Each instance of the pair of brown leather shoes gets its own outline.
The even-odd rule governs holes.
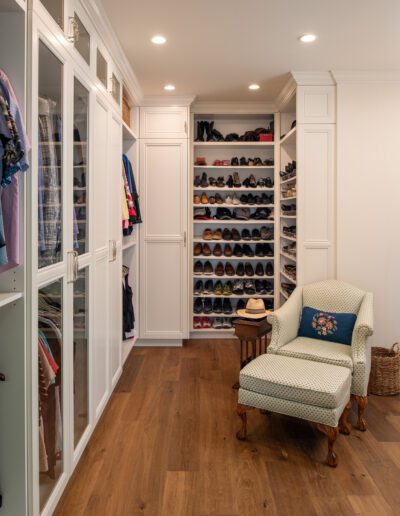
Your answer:
[[[208,244],[204,244],[198,243],[194,246],[194,256],[198,256],[202,255],[205,256],[209,256],[212,254],[210,246]]]

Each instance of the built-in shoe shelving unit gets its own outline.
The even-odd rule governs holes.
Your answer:
[[[296,100],[294,95],[280,115],[280,133],[279,150],[280,164],[279,179],[280,183],[279,188],[279,196],[280,242],[279,271],[279,278],[280,304],[283,304],[290,296],[297,284],[297,197],[297,138],[296,115]]]
[[[190,293],[192,305],[190,327],[191,337],[231,337],[233,332],[232,321],[237,316],[236,309],[244,306],[249,298],[262,298],[267,309],[274,309],[276,305],[276,273],[274,266],[277,251],[274,240],[280,235],[275,229],[276,218],[279,214],[276,203],[276,157],[274,128],[275,114],[194,114],[192,123],[192,210],[190,249],[191,272]],[[202,133],[200,122],[214,123],[214,128],[225,137],[233,132],[239,135],[261,128],[272,130],[272,141],[207,141],[207,129],[203,134],[204,141],[196,141]],[[239,264],[250,265],[243,275],[238,275],[236,271]],[[227,210],[231,218],[223,220],[219,219],[222,210]],[[224,178],[218,185],[210,183],[210,178]],[[231,234],[230,240],[224,239],[224,230],[229,230]],[[248,204],[249,196],[258,197],[253,204]],[[213,255],[218,245],[221,249],[222,255]],[[228,245],[231,249],[229,256],[223,255]],[[236,256],[235,248],[243,252],[243,256]],[[231,265],[230,274],[226,274],[226,264]],[[220,268],[216,274],[218,263],[223,265],[223,275]],[[220,238],[214,233],[220,229],[222,234]],[[236,179],[234,183],[229,183],[229,176]],[[218,286],[225,290],[225,295],[220,293]],[[208,255],[201,251],[208,246]],[[269,197],[261,202],[262,194]],[[256,275],[255,270],[259,263],[258,271],[260,275]],[[256,212],[262,218],[253,218]],[[214,237],[205,234],[208,229]],[[251,175],[251,185],[246,184]],[[249,163],[249,158],[258,160]],[[238,231],[232,239],[234,230]]]

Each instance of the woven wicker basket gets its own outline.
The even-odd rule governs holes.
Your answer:
[[[400,392],[400,347],[399,343],[395,343],[390,349],[379,347],[372,347],[371,368],[371,372],[369,390],[372,394],[385,396],[399,394]]]

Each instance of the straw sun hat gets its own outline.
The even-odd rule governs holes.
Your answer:
[[[262,299],[256,299],[250,298],[247,303],[246,308],[237,311],[237,314],[241,317],[253,319],[260,319],[265,317],[272,312],[264,309],[266,308]]]

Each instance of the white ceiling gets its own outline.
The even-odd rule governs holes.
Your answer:
[[[175,95],[196,95],[198,100],[216,101],[249,100],[275,100],[290,70],[307,71],[346,70],[400,70],[400,0],[163,0],[102,0],[104,7],[140,83],[145,95],[172,95],[163,90],[164,84],[171,83],[176,86]],[[320,36],[314,44],[303,44],[298,41],[298,36],[310,32]],[[162,33],[168,42],[162,46],[151,44],[150,37]],[[261,90],[251,92],[246,88],[254,81],[260,84]]]

